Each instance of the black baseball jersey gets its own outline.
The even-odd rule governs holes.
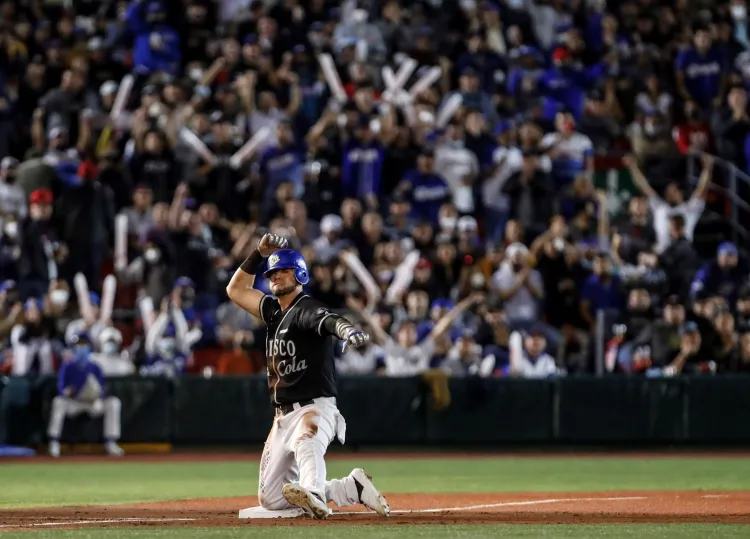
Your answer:
[[[324,320],[333,313],[324,305],[301,292],[285,310],[281,309],[278,300],[268,295],[264,296],[260,304],[260,316],[267,325],[266,352],[269,388],[272,404],[287,404],[322,397],[335,397],[337,393],[332,337],[323,327]]]

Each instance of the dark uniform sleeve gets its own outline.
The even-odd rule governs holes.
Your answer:
[[[307,300],[302,306],[298,321],[301,328],[309,331],[313,331],[320,335],[326,335],[323,326],[326,319],[336,315],[327,307],[318,301]]]
[[[316,301],[308,301],[304,306],[299,319],[299,323],[301,327],[307,330],[314,331],[321,336],[330,335],[334,336],[341,340],[346,340],[349,332],[354,328],[352,324],[343,317],[333,312],[326,306]]]
[[[260,315],[263,322],[268,323],[271,319],[280,309],[279,303],[276,299],[269,295],[265,295],[261,300],[259,308]]]

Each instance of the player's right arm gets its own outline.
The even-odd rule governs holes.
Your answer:
[[[251,254],[240,266],[235,272],[226,289],[228,297],[236,304],[252,315],[262,320],[261,307],[265,294],[253,288],[255,277],[262,264],[264,259],[277,250],[286,248],[288,243],[286,239],[276,234],[267,233],[261,239]]]

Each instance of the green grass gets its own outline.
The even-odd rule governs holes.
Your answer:
[[[335,461],[329,463],[329,477],[345,476],[355,464],[364,466],[375,479],[380,489],[389,493],[543,492],[637,490],[750,490],[750,459],[726,458],[532,458],[492,458]],[[156,463],[111,462],[91,463],[67,463],[62,458],[59,463],[1,464],[0,469],[0,508],[65,505],[127,503],[211,497],[254,496],[257,489],[257,464],[252,462]]]
[[[508,525],[486,526],[465,525],[453,526],[356,526],[259,528],[244,527],[222,528],[109,528],[3,533],[2,538],[53,539],[194,539],[214,538],[229,539],[237,538],[248,539],[260,538],[299,539],[383,539],[387,538],[420,539],[490,539],[495,537],[596,539],[601,538],[672,538],[676,539],[713,537],[732,538],[745,538],[750,536],[750,526],[711,524],[685,524],[663,525],[636,524],[632,525],[539,525]]]

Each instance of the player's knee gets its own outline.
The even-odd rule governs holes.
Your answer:
[[[319,438],[315,436],[309,437],[304,437],[304,436],[297,439],[295,445],[295,457],[298,461],[304,457],[317,454],[324,454],[326,447]]]
[[[321,443],[318,440],[320,416],[317,414],[309,413],[304,415],[295,433],[295,450],[301,444],[312,447],[317,443]]]

